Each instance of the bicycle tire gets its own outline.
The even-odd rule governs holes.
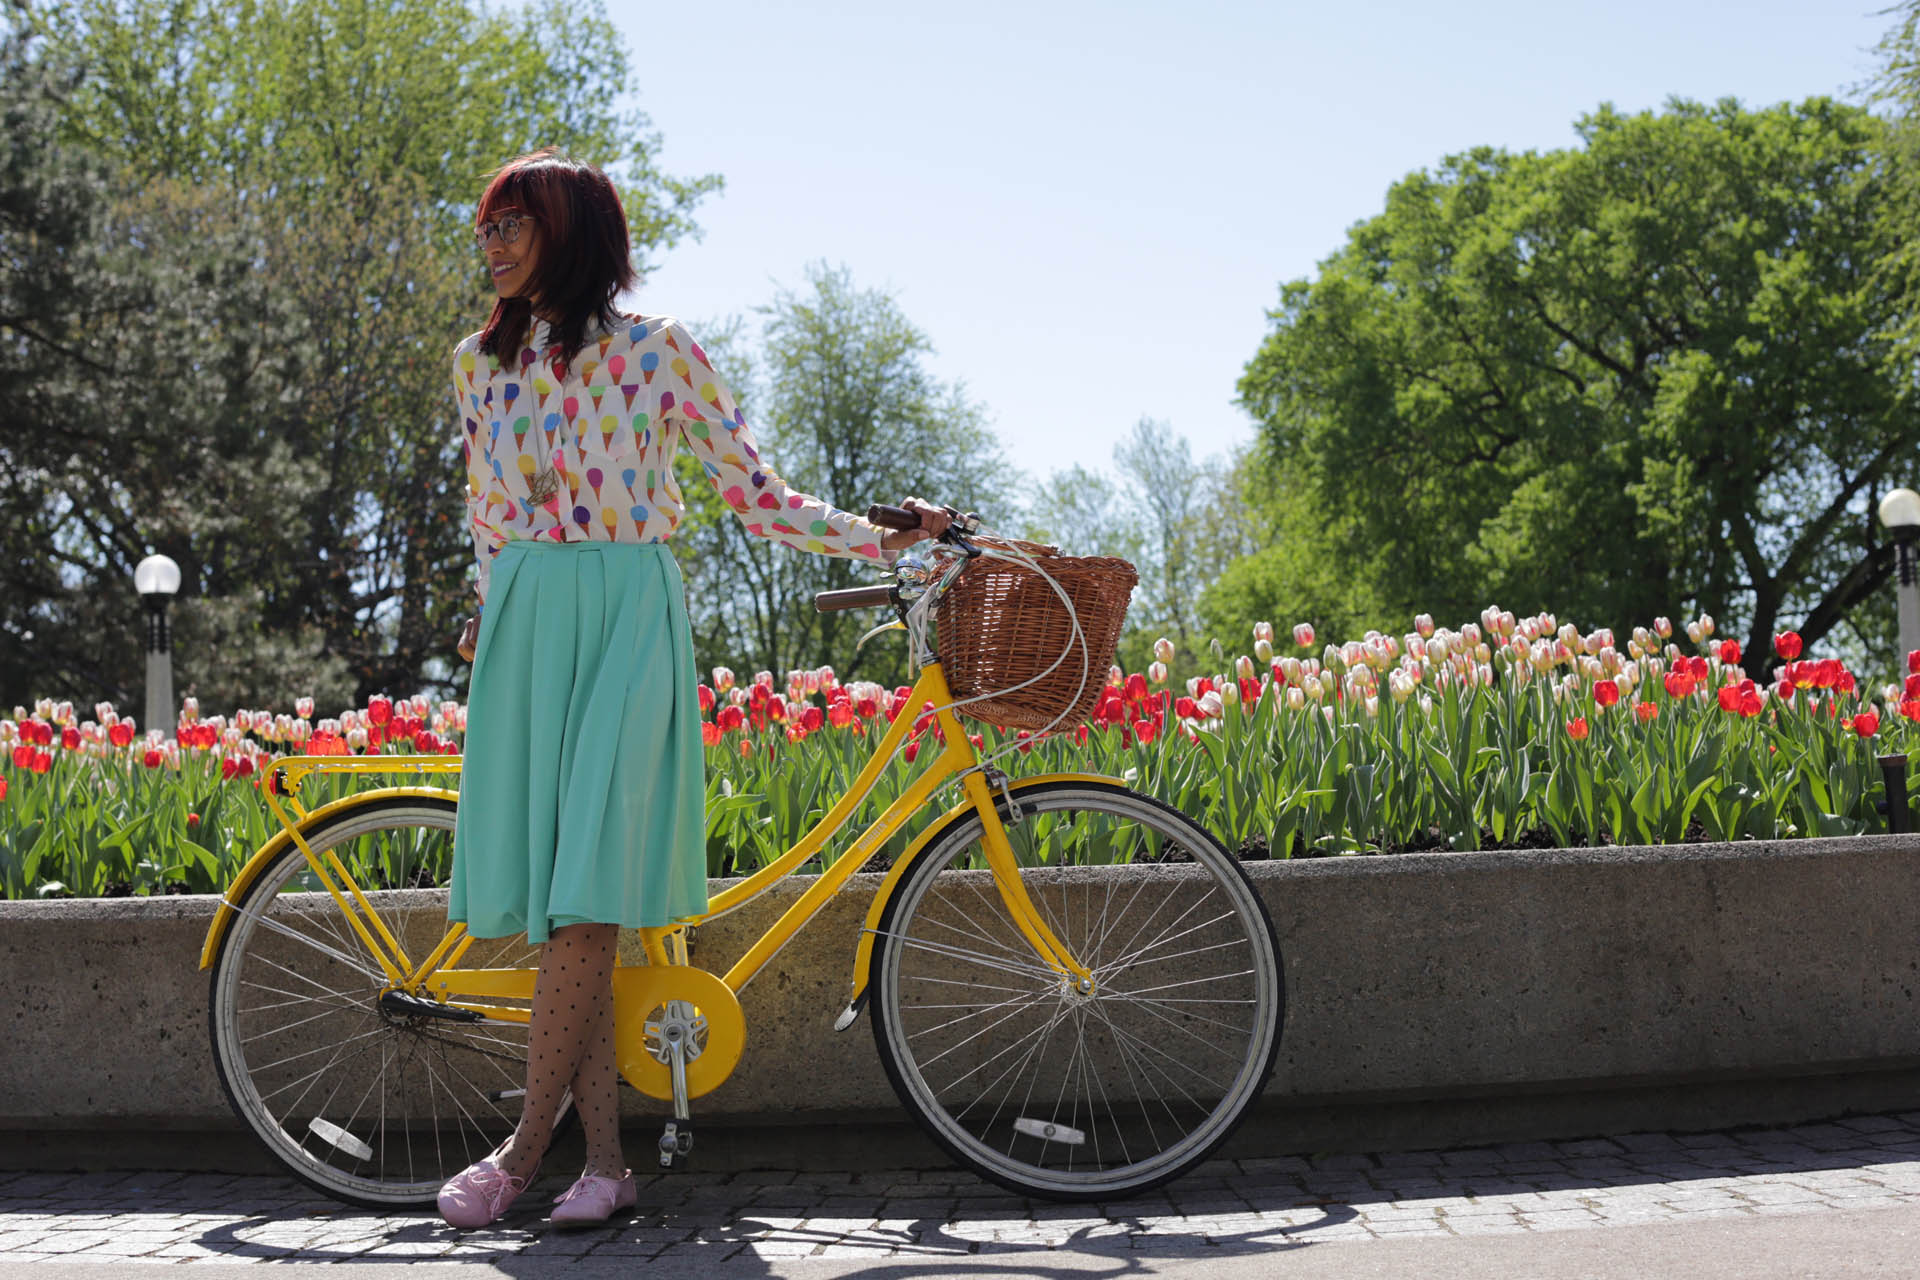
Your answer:
[[[872,964],[874,1037],[887,1075],[906,1109],[953,1159],[1003,1187],[1037,1198],[1075,1202],[1124,1198],[1172,1181],[1202,1162],[1231,1134],[1273,1075],[1284,1018],[1284,977],[1269,915],[1245,871],[1209,833],[1173,808],[1119,785],[1061,781],[1022,789],[1014,797],[1022,814],[1006,823],[1027,890],[1054,933],[1094,974],[1095,989],[1084,995],[1044,965],[1014,925],[983,859],[980,818],[970,813],[936,838],[903,877],[882,911]],[[1121,876],[1100,866],[1121,859],[1154,862]]]
[[[432,1203],[445,1180],[495,1148],[518,1121],[526,1058],[526,1025],[497,1019],[467,1023],[382,1009],[385,976],[330,894],[317,890],[301,848],[290,842],[248,887],[218,948],[209,983],[209,1029],[217,1074],[236,1115],[292,1175],[332,1197],[371,1208]],[[455,804],[432,796],[379,798],[336,815],[304,836],[317,856],[334,849],[348,866],[365,868],[368,901],[417,962],[447,928],[442,895],[418,888],[373,888],[381,879],[411,885],[429,863],[450,866]],[[534,967],[539,951],[521,936],[474,942],[459,962],[464,967]],[[557,1120],[571,1119],[570,1099]]]

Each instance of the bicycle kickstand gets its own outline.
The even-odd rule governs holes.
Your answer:
[[[659,1030],[671,1076],[673,1115],[665,1124],[658,1144],[661,1168],[672,1170],[684,1166],[693,1144],[686,1072],[688,1037],[693,1014],[684,1001],[670,1001],[667,1005]]]

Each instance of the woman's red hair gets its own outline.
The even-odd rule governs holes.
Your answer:
[[[537,225],[543,245],[527,290],[518,296],[498,298],[480,340],[479,351],[500,357],[524,347],[532,326],[532,297],[539,297],[543,309],[556,316],[550,331],[568,363],[581,351],[590,320],[611,326],[619,320],[613,301],[636,284],[626,217],[618,195],[606,175],[596,166],[567,157],[550,147],[509,160],[491,179],[476,208],[476,223],[494,221],[510,211],[529,215]]]

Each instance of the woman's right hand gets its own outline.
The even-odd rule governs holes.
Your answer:
[[[462,659],[470,663],[474,660],[480,623],[480,618],[475,616],[466,620],[460,632],[456,647],[457,651]]]

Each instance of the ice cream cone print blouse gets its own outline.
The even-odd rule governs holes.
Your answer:
[[[493,556],[510,540],[656,542],[670,538],[684,517],[685,504],[671,467],[682,442],[695,455],[709,481],[749,532],[806,551],[890,563],[896,556],[881,547],[882,528],[787,485],[761,458],[756,440],[726,385],[683,325],[671,317],[633,317],[589,340],[569,366],[544,321],[535,321],[531,344],[505,358],[479,354],[477,333],[454,350],[453,384],[460,411],[468,476],[467,509],[479,568],[478,593],[484,603]]]

